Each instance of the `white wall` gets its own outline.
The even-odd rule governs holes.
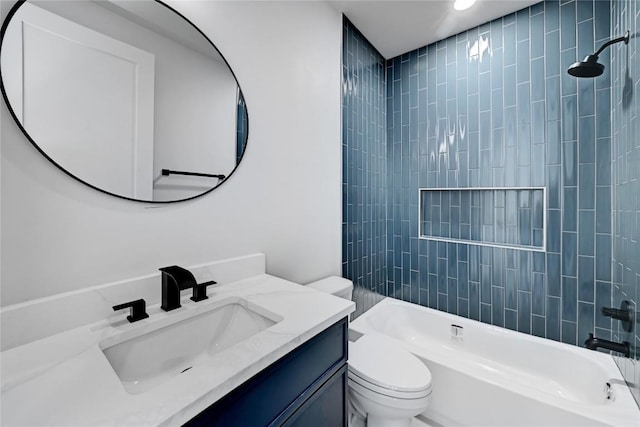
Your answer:
[[[82,185],[55,168],[28,143],[11,119],[3,101],[1,110],[1,237],[1,272],[0,297],[4,306],[63,292],[149,273],[171,263],[187,265],[258,252],[266,252],[268,273],[303,283],[341,271],[341,180],[340,111],[341,15],[324,2],[195,2],[174,0],[169,3],[200,27],[216,44],[231,65],[245,94],[250,119],[249,140],[245,157],[235,174],[219,188],[202,198],[189,202],[167,205],[151,205],[125,201],[104,195]],[[1,2],[3,20],[14,2]]]
[[[219,181],[213,178],[177,176],[161,177],[161,169],[168,169],[213,174],[223,174],[228,176],[236,166],[236,148],[237,84],[224,62],[217,62],[202,55],[174,55],[174,60],[166,64],[164,73],[156,73],[156,87],[165,89],[156,91],[156,119],[160,118],[163,112],[168,112],[176,121],[159,119],[155,124],[154,171],[154,181],[153,201],[188,199],[217,185]]]

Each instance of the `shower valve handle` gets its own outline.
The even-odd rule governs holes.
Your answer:
[[[627,332],[631,332],[633,327],[632,316],[632,312],[629,301],[624,300],[621,304],[620,309],[613,308],[609,307],[602,307],[601,311],[603,315],[621,321],[622,328]]]
[[[626,320],[630,317],[628,311],[613,308],[607,307],[602,307],[601,311],[604,316],[611,317],[618,320]]]

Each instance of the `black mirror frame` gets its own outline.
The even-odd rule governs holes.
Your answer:
[[[5,88],[1,66],[0,68],[0,91],[7,107],[14,121],[27,139],[45,158],[60,170],[75,180],[89,187],[102,193],[122,199],[141,203],[154,204],[166,204],[182,202],[192,200],[203,196],[218,188],[228,181],[231,176],[237,169],[245,155],[249,137],[249,112],[245,102],[244,106],[246,115],[246,138],[244,149],[232,171],[220,182],[208,190],[194,196],[182,199],[165,201],[142,200],[124,196],[109,192],[85,181],[67,170],[50,157],[31,137],[19,120],[9,101]],[[152,0],[171,11],[183,19],[197,31],[218,53],[228,68],[235,80],[241,95],[245,98],[237,78],[228,62],[217,47],[213,43],[196,25],[175,9],[160,0]],[[7,28],[12,18],[17,11],[28,0],[18,0],[16,4],[11,9],[3,23],[0,32],[0,53]]]

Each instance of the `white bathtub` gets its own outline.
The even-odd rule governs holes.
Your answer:
[[[620,427],[625,426],[640,427],[640,412],[611,356],[577,347],[512,331],[390,298],[386,298],[351,323],[350,328],[356,334],[381,334],[391,338],[421,359],[431,371],[433,384],[432,399],[429,408],[420,416],[433,426],[579,426],[604,425]]]

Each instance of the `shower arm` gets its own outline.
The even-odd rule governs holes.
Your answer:
[[[594,54],[595,56],[599,56],[600,53],[610,45],[624,41],[625,44],[628,44],[629,40],[629,31],[626,31],[624,36],[619,37],[615,39],[613,39],[607,42],[598,49]]]

